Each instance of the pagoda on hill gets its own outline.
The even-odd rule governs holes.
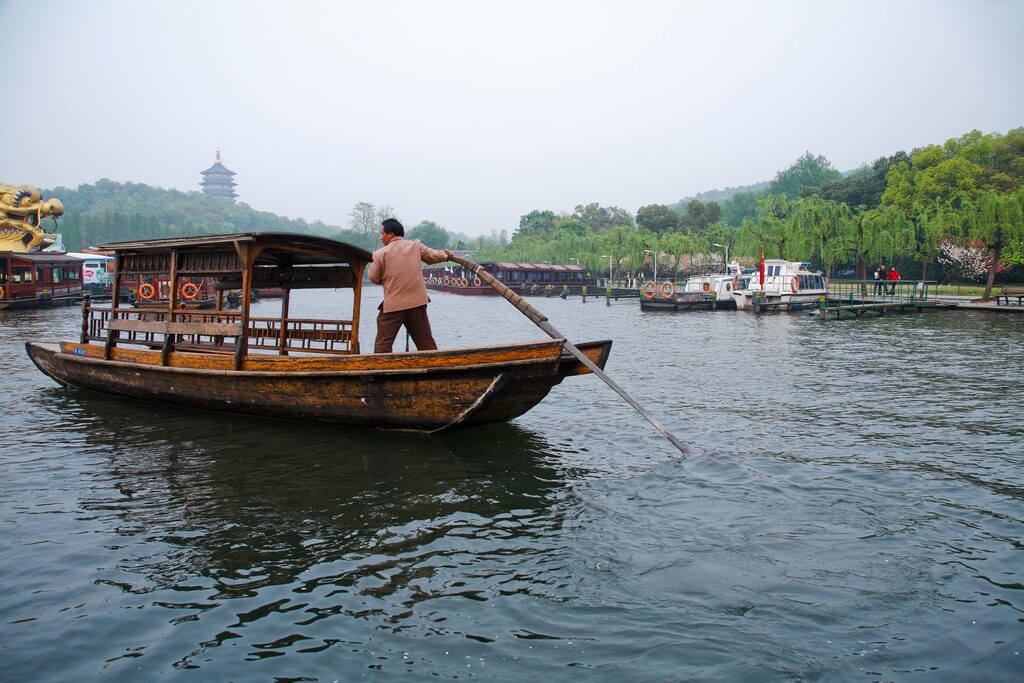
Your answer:
[[[203,179],[200,183],[203,192],[209,195],[228,200],[233,203],[238,195],[234,191],[236,184],[233,179],[235,173],[226,168],[221,162],[220,151],[218,147],[214,164],[209,168],[201,172]]]

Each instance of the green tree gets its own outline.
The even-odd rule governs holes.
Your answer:
[[[518,230],[514,234],[512,238],[513,243],[518,238],[524,238],[534,236],[549,236],[554,230],[555,224],[558,218],[555,213],[549,210],[542,211],[534,210],[528,214],[521,216]]]
[[[571,218],[584,222],[595,232],[600,232],[618,226],[633,226],[632,216],[627,211],[614,207],[601,207],[597,202],[584,205],[577,205]]]
[[[1001,263],[1001,254],[1004,249],[1012,248],[1013,243],[1024,239],[1024,186],[1012,194],[1000,194],[991,189],[980,194],[973,206],[968,210],[967,237],[982,241],[991,252],[991,265],[982,299],[984,302],[989,299],[994,280]]]
[[[720,221],[721,217],[721,207],[718,202],[712,201],[706,204],[694,198],[688,203],[686,212],[680,222],[685,232],[701,234]]]
[[[839,180],[843,175],[833,168],[828,160],[823,155],[815,156],[808,151],[786,169],[778,172],[768,188],[768,194],[784,195],[788,200],[794,200],[804,194],[805,188],[820,188],[827,180]]]
[[[449,235],[447,231],[436,223],[425,219],[418,224],[406,233],[406,237],[410,239],[418,239],[425,245],[434,249],[446,249],[449,245]]]
[[[652,204],[640,208],[637,213],[636,222],[638,226],[642,229],[648,230],[656,235],[662,235],[673,231],[678,225],[678,218],[677,214],[665,205],[659,204]]]

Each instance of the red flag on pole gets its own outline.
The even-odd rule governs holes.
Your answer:
[[[760,249],[759,277],[762,292],[764,291],[765,279],[765,271],[764,252],[763,245]]]

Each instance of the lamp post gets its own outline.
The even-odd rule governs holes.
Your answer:
[[[648,254],[653,254],[654,258],[654,282],[657,283],[657,256],[658,258],[657,252],[645,249],[644,252]]]
[[[601,255],[601,259],[607,258],[609,261],[609,276],[607,286],[609,288],[611,287],[612,273],[612,255]]]
[[[713,246],[725,249],[724,257],[725,259],[725,270],[728,271],[728,245],[722,245],[717,243],[713,243]]]
[[[580,265],[580,261],[578,258],[570,257],[569,256],[568,260],[575,262],[578,267]]]

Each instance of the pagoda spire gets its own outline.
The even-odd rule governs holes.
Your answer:
[[[203,179],[200,183],[203,192],[212,196],[229,200],[233,203],[238,195],[233,191],[237,184],[233,181],[234,172],[229,170],[222,164],[220,147],[218,142],[216,150],[215,163],[209,168],[201,173]]]

